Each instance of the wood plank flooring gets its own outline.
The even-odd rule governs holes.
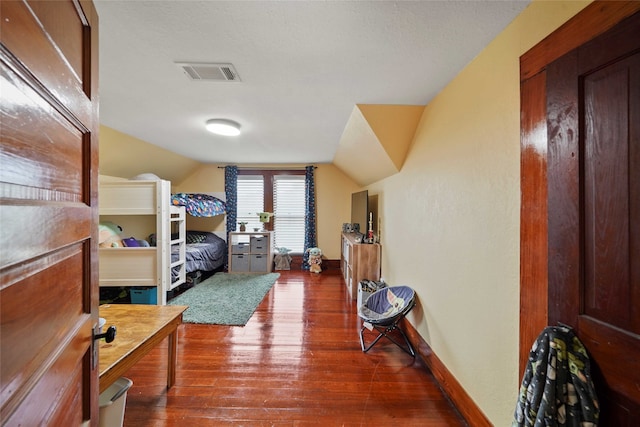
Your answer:
[[[281,272],[281,276],[244,327],[185,324],[179,327],[178,358],[176,385],[166,391],[167,342],[162,343],[126,374],[135,383],[128,392],[124,426],[426,426],[462,426],[466,425],[440,390],[433,377],[418,357],[414,359],[384,338],[366,354],[361,351],[358,334],[360,323],[354,303],[348,298],[340,272],[325,271],[319,275],[297,271]]]

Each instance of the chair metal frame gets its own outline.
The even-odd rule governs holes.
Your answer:
[[[360,332],[360,340],[362,351],[366,353],[382,338],[385,337],[409,355],[415,358],[415,351],[403,329],[399,326],[399,322],[416,306],[415,293],[412,299],[403,310],[391,317],[383,319],[375,320],[365,318],[359,312],[359,315],[363,322]],[[365,344],[364,333],[365,329],[369,329],[367,325],[371,326],[370,332],[376,331],[379,335],[368,345]],[[395,330],[399,331],[403,338],[406,346],[397,341],[394,337],[390,335]],[[384,292],[388,290],[387,287],[375,292]]]

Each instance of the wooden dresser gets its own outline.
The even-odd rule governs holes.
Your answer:
[[[341,266],[342,272],[349,295],[355,300],[357,296],[358,283],[363,279],[376,280],[380,280],[381,246],[380,244],[355,243],[356,233],[342,233]]]

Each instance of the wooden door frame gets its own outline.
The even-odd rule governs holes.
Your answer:
[[[521,118],[521,168],[520,277],[520,313],[519,372],[522,377],[527,361],[530,347],[544,327],[548,325],[548,240],[547,159],[548,145],[546,119],[546,69],[547,65],[572,50],[611,28],[624,19],[640,11],[640,1],[612,1],[596,0],[523,55],[520,60]]]

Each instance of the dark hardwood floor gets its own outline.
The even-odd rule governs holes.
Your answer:
[[[162,343],[127,373],[134,384],[128,392],[124,426],[364,426],[465,426],[464,422],[440,390],[432,375],[418,357],[414,359],[384,338],[366,354],[361,351],[358,334],[360,325],[354,302],[350,301],[339,272],[326,271],[318,275],[306,272],[283,272],[245,327],[185,324],[179,327],[177,379],[175,386],[166,391],[167,342]]]

